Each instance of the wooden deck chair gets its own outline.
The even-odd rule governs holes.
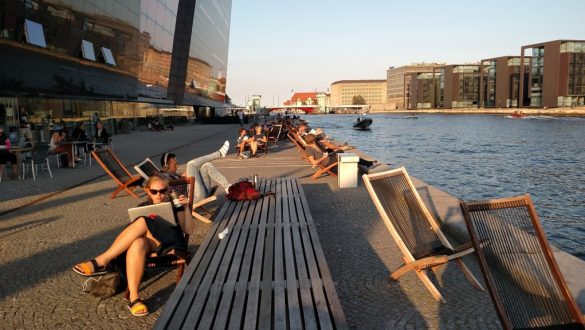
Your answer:
[[[441,230],[437,222],[428,210],[421,198],[407,173],[405,167],[400,168],[373,174],[366,174],[362,176],[368,191],[382,219],[403,255],[404,264],[390,275],[390,280],[397,280],[403,275],[413,270],[435,299],[441,302],[445,302],[443,297],[428,276],[427,272],[429,268],[433,270],[453,260],[458,265],[469,282],[476,288],[483,291],[482,286],[460,258],[474,251],[470,243],[457,249],[453,248]]]
[[[304,141],[299,141],[300,137],[293,132],[290,132],[286,135],[297,148],[297,151],[300,153],[302,158],[306,160],[308,156],[305,151],[306,145],[305,147]]]
[[[134,167],[134,168],[138,174],[146,180],[151,176],[161,171],[160,170],[160,169],[152,162],[150,158],[147,158],[135,166]]]
[[[282,129],[282,125],[279,125],[275,124],[274,126],[273,124],[267,136],[267,143],[273,143],[278,144],[278,140],[279,140]]]
[[[210,193],[210,196],[199,201],[197,201],[191,204],[192,206],[192,216],[198,220],[203,222],[205,223],[209,223],[213,222],[210,219],[199,213],[199,209],[200,210],[204,212],[210,216],[214,215],[213,214],[212,212],[204,207],[204,205],[213,201],[217,200],[217,196],[215,196],[215,192],[216,188],[215,186]]]
[[[186,265],[188,265],[191,258],[191,253],[188,251],[184,251],[172,249],[173,250],[166,251],[163,255],[159,255],[157,252],[153,252],[148,255],[147,254],[145,268],[161,268],[166,267],[177,268],[176,283],[178,283],[182,277]],[[169,180],[169,189],[176,191],[178,195],[183,195],[188,196],[189,206],[193,204],[194,177],[184,178],[172,180]],[[187,247],[189,242],[189,235],[183,234]],[[129,298],[129,291],[127,287],[125,297]]]
[[[338,163],[339,162],[335,161],[330,164],[326,166],[320,164],[316,167],[318,167],[317,171],[310,177],[314,180],[318,179],[320,177],[325,174],[328,174],[332,176],[337,176],[337,174],[335,170],[338,165]],[[336,154],[335,157],[337,157]]]
[[[464,217],[479,259],[482,272],[492,300],[504,329],[534,328],[538,327],[572,329],[585,329],[585,320],[569,291],[550,248],[530,197],[528,194],[523,196],[480,201],[460,202]]]
[[[140,176],[133,176],[126,168],[109,148],[104,148],[92,151],[92,155],[102,167],[118,185],[118,188],[112,193],[111,197],[112,199],[116,197],[118,193],[124,190],[130,195],[136,198],[140,198],[132,191],[143,182],[143,178]]]

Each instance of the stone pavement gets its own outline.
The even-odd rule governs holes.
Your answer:
[[[84,279],[70,270],[76,262],[89,259],[107,247],[128,221],[126,209],[137,204],[137,200],[122,193],[115,199],[108,198],[116,185],[95,162],[92,167],[82,167],[71,169],[55,169],[52,181],[46,173],[38,180],[6,181],[0,182],[0,329],[38,328],[43,329],[71,328],[138,329],[151,328],[174,287],[175,271],[147,270],[140,294],[152,313],[148,316],[140,318],[129,315],[122,294],[101,301],[81,292]],[[388,283],[388,274],[401,263],[399,252],[380,219],[363,185],[352,189],[338,189],[334,178],[326,177],[315,181],[308,178],[314,171],[285,140],[257,159],[237,160],[233,148],[227,157],[214,162],[230,181],[256,174],[267,177],[282,176],[297,176],[301,178],[323,249],[349,325],[355,329],[414,328],[501,328],[487,293],[473,289],[456,267],[449,266],[438,272],[437,282],[448,303],[442,304],[435,301],[414,274],[405,275],[399,282]],[[237,125],[195,125],[178,127],[173,131],[133,133],[114,137],[115,152],[129,168],[147,156],[157,162],[163,152],[173,150],[182,165],[192,158],[217,150],[226,138],[233,140],[237,134]],[[197,222],[196,234],[191,237],[190,247],[194,252],[211,226]],[[479,279],[481,275],[473,258],[467,258],[466,262]],[[49,194],[55,195],[25,207],[20,207]],[[220,197],[215,206],[219,207],[224,198]]]

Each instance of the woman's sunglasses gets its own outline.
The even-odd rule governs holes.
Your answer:
[[[150,194],[155,195],[159,194],[158,193],[162,194],[166,194],[168,190],[168,188],[164,188],[159,190],[155,189],[149,189],[150,193]]]

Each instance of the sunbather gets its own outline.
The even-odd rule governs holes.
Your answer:
[[[314,134],[307,134],[304,138],[305,142],[307,143],[307,147],[305,151],[310,155],[312,152],[312,150],[308,150],[310,145],[312,149],[317,149],[322,155],[326,155],[332,160],[326,163],[330,163],[336,161],[337,153],[344,153],[344,149],[338,149],[332,150],[323,145]],[[358,165],[368,168],[376,164],[377,160],[372,161],[364,159],[360,157],[358,161]],[[310,161],[314,166],[317,165]],[[316,160],[319,157],[315,157]],[[318,155],[312,155],[315,156],[320,156]],[[308,142],[311,141],[311,143]]]
[[[335,162],[337,157],[335,153],[330,154],[327,152],[323,152],[316,144],[316,138],[314,134],[307,134],[304,139],[307,145],[305,151],[308,156],[308,161],[315,167],[320,166],[326,167]],[[331,170],[335,173],[337,173],[337,165]]]
[[[243,152],[245,145],[245,141],[249,139],[249,137],[245,128],[241,127],[239,129],[239,135],[236,142],[236,147],[238,150],[238,159],[247,158],[249,158],[243,154]]]
[[[223,146],[217,151],[210,154],[193,159],[186,164],[186,171],[181,174],[177,174],[177,159],[175,153],[165,153],[161,158],[161,167],[162,165],[161,175],[172,180],[179,177],[194,177],[195,181],[194,193],[193,200],[195,203],[200,201],[212,194],[212,190],[211,181],[213,180],[227,192],[230,184],[223,174],[211,163],[212,161],[226,156],[229,149],[229,141],[225,141]]]
[[[246,146],[249,145],[252,152],[251,156],[256,158],[256,153],[260,145],[265,145],[267,142],[266,134],[263,132],[263,128],[260,124],[254,127],[254,133],[252,136],[240,143],[240,147],[239,158],[243,158],[242,154]]]
[[[146,316],[149,312],[147,307],[139,297],[139,287],[144,270],[146,256],[150,253],[156,251],[161,254],[172,249],[187,250],[187,246],[182,233],[191,234],[194,227],[187,197],[180,194],[179,201],[184,206],[182,210],[175,210],[175,220],[180,226],[170,226],[166,221],[148,217],[139,217],[126,227],[116,238],[110,247],[104,252],[91,260],[75,265],[72,269],[77,273],[84,276],[92,276],[104,274],[107,266],[122,254],[126,252],[126,273],[128,285],[130,302],[127,307],[134,316]],[[138,206],[162,203],[168,201],[169,185],[167,180],[159,176],[150,176],[145,185],[148,200]]]

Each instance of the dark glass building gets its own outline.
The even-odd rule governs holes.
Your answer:
[[[33,122],[40,126],[55,120],[72,121],[87,120],[96,112],[116,130],[116,121],[123,118],[139,119],[148,116],[175,115],[192,117],[194,108],[221,106],[225,99],[226,77],[232,0],[197,1],[193,0],[0,0],[0,121],[0,125],[11,126],[18,120],[18,107],[25,105]]]

